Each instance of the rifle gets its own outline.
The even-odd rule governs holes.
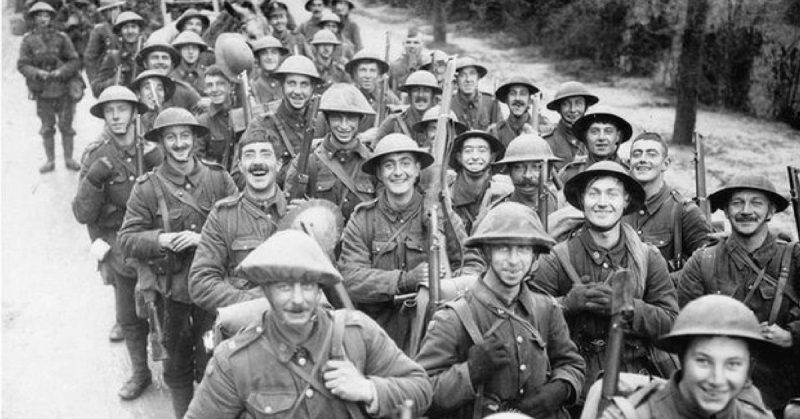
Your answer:
[[[296,156],[297,160],[297,173],[295,177],[292,181],[292,188],[290,200],[304,198],[309,179],[308,172],[308,163],[314,138],[314,123],[318,108],[320,99],[319,95],[313,95],[306,109],[305,119],[306,127],[304,133],[303,141],[301,145],[301,149]]]
[[[441,276],[449,277],[449,263],[446,251],[445,240],[441,235],[438,228],[438,215],[440,207],[446,213],[446,204],[443,199],[446,171],[444,164],[447,160],[446,156],[449,143],[450,110],[453,91],[453,83],[445,84],[440,111],[437,121],[437,132],[431,148],[434,156],[434,162],[430,167],[432,175],[428,189],[425,193],[424,206],[428,220],[427,237],[429,252],[428,268],[429,280],[428,288],[422,286],[418,291],[416,297],[416,315],[412,325],[408,355],[412,357],[417,354],[424,332],[427,321],[440,303],[440,284]],[[448,59],[446,74],[446,80],[452,80],[455,73],[455,57]]]
[[[612,402],[612,398],[616,395],[621,364],[621,358],[624,342],[624,334],[633,319],[633,281],[630,270],[625,269],[619,269],[612,274],[609,280],[612,289],[611,316],[607,345],[606,358],[601,397],[597,411],[598,418],[602,417],[603,412]]]
[[[116,70],[114,82],[115,85],[126,85],[123,82],[123,67],[122,58],[118,52],[116,58]],[[140,34],[137,39],[136,47],[135,51],[131,57],[137,57],[142,47],[143,38]],[[131,73],[130,81],[135,80],[137,73],[136,68],[136,59],[132,60]]]
[[[385,99],[386,93],[389,87],[389,75],[387,70],[387,73],[383,75],[383,79],[379,87],[377,102],[377,113],[373,125],[375,128],[379,127],[385,116]],[[389,31],[385,31],[385,51],[384,60],[388,65],[389,59],[390,44],[389,35]]]
[[[547,231],[549,210],[548,206],[548,188],[547,186],[549,170],[549,161],[545,159],[541,162],[538,189],[538,198],[537,207],[539,218],[546,232]]]
[[[790,188],[790,198],[792,209],[793,209],[795,225],[798,236],[800,239],[800,168],[789,166],[787,166]]]
[[[167,0],[157,0],[159,4],[160,10],[162,17],[163,22],[163,26],[165,26],[171,22],[172,20],[170,15],[167,10],[166,1]]]
[[[710,204],[707,198],[705,160],[705,156],[703,142],[703,136],[694,131],[693,136],[693,142],[695,146],[694,157],[694,163],[696,183],[696,203],[700,208],[704,216],[709,223],[711,222]]]

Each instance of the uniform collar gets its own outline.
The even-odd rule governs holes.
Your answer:
[[[563,118],[559,120],[559,121],[555,129],[557,131],[574,147],[579,147],[580,142],[575,135],[572,127],[567,125]]]
[[[357,155],[363,160],[369,159],[369,152],[363,144],[357,138],[353,138],[349,143],[344,144],[334,139],[333,134],[329,133],[324,139],[322,143],[324,148],[331,156],[336,155],[344,154],[349,157],[350,153]]]
[[[508,118],[504,121],[515,134],[519,135],[521,132],[525,124],[530,123],[531,119],[530,115],[527,111],[519,117],[518,117],[510,113],[509,114]]]
[[[260,211],[266,214],[270,214],[274,210],[281,216],[286,213],[287,202],[283,193],[276,185],[275,195],[265,201],[257,201],[248,193],[246,188],[241,194],[242,200],[256,208]]]
[[[111,143],[114,148],[121,156],[134,157],[136,156],[135,142],[128,147],[124,147],[119,144],[116,140],[116,136],[110,129],[107,125],[104,125],[104,130],[103,134],[107,141]],[[129,130],[131,129],[129,126]]]
[[[451,197],[453,205],[460,206],[481,200],[481,199],[488,188],[491,180],[491,173],[487,168],[482,175],[481,182],[481,187],[477,189],[468,184],[465,178],[470,175],[467,174],[465,169],[461,169],[456,178],[452,188],[452,197]]]
[[[523,315],[535,313],[530,292],[527,287],[523,285],[524,281],[520,284],[520,290],[516,297],[510,301],[506,301],[491,289],[488,286],[485,282],[485,278],[490,276],[494,277],[495,273],[490,267],[483,276],[470,290],[476,298],[494,313],[503,315],[507,312],[521,314],[517,312],[520,308],[524,310]]]
[[[610,262],[610,266],[617,267],[624,266],[622,262],[627,253],[627,249],[625,245],[625,237],[624,239],[625,230],[621,228],[619,241],[610,249],[604,249],[597,245],[590,234],[589,229],[584,227],[577,236],[589,257],[593,261],[595,265],[602,265]],[[606,268],[609,266],[602,266]]]
[[[667,389],[679,418],[694,419],[726,419],[735,417],[735,410],[736,399],[734,398],[719,412],[713,415],[709,415],[704,412],[692,402],[686,399],[680,391],[679,385],[679,381],[682,376],[682,371],[677,371],[668,382]]]
[[[328,315],[319,307],[317,307],[311,321],[315,323],[310,335],[306,341],[298,345],[293,344],[282,332],[282,329],[286,327],[281,324],[273,311],[268,312],[264,315],[263,326],[263,334],[269,343],[276,351],[279,361],[283,363],[288,363],[294,357],[296,353],[305,352],[304,356],[308,356],[309,360],[314,362],[314,357],[320,354],[325,340],[325,333],[331,326],[331,320]],[[302,347],[305,351],[299,351]]]
[[[284,98],[281,102],[276,112],[281,118],[284,118],[290,121],[304,121],[305,111],[308,105],[307,103],[301,110],[297,110],[288,105],[286,102],[288,99]]]
[[[201,184],[202,178],[203,163],[195,157],[193,157],[194,163],[194,167],[190,173],[186,175],[182,173],[169,164],[165,158],[164,162],[159,167],[158,172],[165,178],[176,185],[182,186],[187,183],[195,187]]]
[[[758,266],[762,268],[767,266],[772,258],[777,254],[777,244],[776,237],[769,231],[760,247],[750,254],[741,243],[741,240],[737,234],[733,233],[725,242],[725,247],[729,254],[735,251],[739,251],[748,256],[755,261]],[[745,266],[736,259],[738,258],[732,258],[738,269],[742,270]]]
[[[387,193],[385,189],[380,194],[377,203],[377,207],[388,219],[394,223],[399,222],[404,222],[418,213],[422,206],[423,198],[415,186],[413,191],[413,195],[411,200],[405,209],[399,211],[392,208],[389,203]]]
[[[645,203],[645,209],[648,214],[655,214],[667,199],[671,196],[670,189],[665,181],[660,190],[654,195],[648,198]]]
[[[480,91],[476,91],[476,92],[472,98],[467,98],[460,92],[455,93],[455,99],[462,104],[467,105],[471,104],[473,106],[477,108],[479,105],[481,95]]]

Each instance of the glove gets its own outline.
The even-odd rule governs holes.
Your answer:
[[[473,385],[480,383],[491,377],[494,372],[500,367],[510,364],[510,358],[504,343],[495,335],[493,335],[483,343],[479,345],[473,345],[468,352],[468,371]]]
[[[42,80],[47,80],[50,76],[50,72],[41,69],[37,69],[34,73],[34,77],[39,79]]]
[[[597,284],[595,285],[590,285],[588,290],[585,295],[586,299],[586,309],[587,309],[599,314],[610,315],[611,313],[612,290],[610,286],[606,284]]]
[[[545,384],[531,397],[526,399],[519,405],[519,409],[524,413],[533,417],[543,417],[548,416],[555,412],[568,402],[571,395],[571,387],[566,381],[560,380],[555,380]]]
[[[575,284],[569,291],[564,298],[563,302],[564,308],[567,312],[578,312],[586,310],[587,297],[586,295],[590,288],[590,287],[582,283],[583,284]]]
[[[86,179],[93,185],[99,188],[111,178],[114,174],[113,167],[110,161],[107,157],[101,157],[92,164],[86,174]]]
[[[428,281],[428,263],[425,262],[418,265],[413,269],[411,271],[403,272],[398,282],[398,289],[401,294],[415,292],[420,284],[422,284]]]

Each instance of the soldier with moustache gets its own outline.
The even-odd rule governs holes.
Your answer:
[[[272,29],[272,36],[276,38],[289,52],[289,54],[301,54],[313,59],[313,53],[312,49],[304,35],[294,30],[294,26],[290,26],[290,16],[287,5],[280,1],[272,1],[265,14]]]
[[[349,0],[333,0],[331,3],[332,10],[339,16],[341,22],[340,31],[342,38],[348,40],[353,46],[355,51],[360,51],[363,47],[360,29],[357,23],[352,20],[350,16],[351,11],[355,8],[355,4]]]
[[[384,120],[373,135],[368,135],[368,131],[362,134],[362,138],[367,137],[374,137],[370,142],[375,143],[389,134],[394,133],[402,133],[413,138],[417,137],[412,129],[416,124],[422,120],[425,113],[435,105],[435,99],[437,95],[441,95],[442,91],[437,82],[435,77],[432,73],[420,70],[415,72],[408,76],[405,83],[399,90],[408,95],[410,106],[399,114],[393,114]]]
[[[546,105],[547,109],[558,112],[560,116],[560,120],[552,132],[544,136],[553,152],[561,161],[556,163],[555,167],[556,171],[562,170],[563,166],[571,162],[578,156],[586,155],[586,147],[574,132],[573,126],[586,112],[589,108],[598,102],[599,98],[590,92],[582,83],[575,81],[569,81],[560,85],[553,99]]]
[[[341,54],[336,54],[340,48],[341,42],[334,33],[327,29],[322,29],[316,32],[311,41],[314,50],[313,59],[318,72],[323,83],[317,88],[318,92],[323,92],[334,83],[346,83],[350,82],[350,77],[345,69],[345,62]]]
[[[309,43],[316,32],[322,28],[319,25],[320,20],[329,3],[327,0],[307,0],[304,7],[306,11],[310,12],[311,16],[309,20],[301,24],[298,28],[298,33],[302,34]]]
[[[143,18],[134,12],[126,11],[119,14],[113,26],[113,33],[117,40],[113,49],[109,49],[102,59],[94,77],[90,77],[90,84],[93,92],[96,97],[106,88],[116,84],[124,86],[129,86],[133,80],[134,73],[138,74],[142,68],[137,66],[136,57],[137,53],[136,49],[140,39],[145,22]]]
[[[190,297],[188,287],[189,269],[201,236],[200,231],[216,201],[238,192],[235,185],[222,166],[201,162],[194,154],[197,137],[208,133],[185,108],[172,107],[164,110],[157,117],[153,128],[144,136],[148,141],[160,143],[165,155],[164,163],[138,179],[131,193],[122,227],[119,232],[118,240],[124,256],[137,260],[144,269],[150,268],[156,278],[155,285],[160,296],[157,305],[163,313],[162,326],[168,358],[164,362],[164,381],[170,390],[175,418],[183,418],[194,391],[194,382],[200,380],[208,358],[201,335],[212,327],[213,314],[194,304]]]
[[[378,97],[380,93],[380,85],[389,70],[389,64],[384,61],[377,53],[366,50],[362,50],[355,54],[351,60],[347,62],[345,68],[347,72],[352,78],[354,84],[362,93],[371,105],[376,115],[371,115],[361,121],[359,128],[359,132],[363,132],[374,126],[375,118],[382,111],[378,109],[379,103]],[[385,114],[390,113],[390,107],[402,104],[393,91],[387,89],[384,93],[383,105]]]
[[[620,158],[617,153],[619,146],[632,138],[632,128],[629,122],[617,115],[609,112],[595,112],[583,116],[573,124],[573,130],[578,139],[583,143],[586,148],[587,153],[585,157],[576,158],[571,162],[562,167],[557,176],[561,184],[565,184],[570,179],[590,166],[601,161],[612,161],[624,166],[625,164]]]
[[[456,62],[456,84],[457,90],[453,97],[452,108],[459,120],[467,125],[471,130],[487,130],[490,125],[500,122],[502,118],[500,103],[492,95],[479,91],[479,80],[487,75],[488,70],[473,57],[467,56],[458,58]]]
[[[539,90],[530,80],[523,76],[517,76],[511,78],[498,88],[495,93],[495,99],[508,105],[509,111],[509,115],[506,119],[491,125],[487,131],[496,137],[507,147],[512,140],[523,134],[533,134],[538,133],[539,127],[532,127],[533,119],[530,112],[538,112],[538,109],[531,110],[533,102],[533,95],[539,94]],[[539,119],[541,125],[542,117],[540,114]]]
[[[118,396],[125,401],[138,398],[153,380],[147,361],[147,342],[148,326],[146,320],[140,319],[136,313],[134,291],[137,281],[137,271],[124,258],[117,237],[118,231],[122,225],[127,203],[138,172],[137,167],[136,142],[142,140],[135,137],[134,115],[146,109],[133,92],[123,86],[111,86],[102,92],[97,103],[90,108],[90,114],[104,120],[104,128],[98,139],[87,148],[83,155],[77,192],[72,204],[73,214],[78,222],[86,225],[92,244],[92,253],[98,260],[98,268],[105,284],[114,286],[116,320],[108,339],[112,341],[125,341],[133,373],[119,391]],[[150,171],[162,162],[163,156],[159,148],[151,146],[145,149],[142,172]]]
[[[289,55],[289,50],[276,38],[272,36],[267,36],[258,39],[252,42],[251,46],[256,59],[256,66],[250,73],[250,85],[252,93],[256,102],[261,108],[258,112],[264,112],[268,103],[282,100],[282,95],[281,86],[279,81],[273,74],[277,69],[285,57]]]

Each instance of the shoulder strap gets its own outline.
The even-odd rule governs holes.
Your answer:
[[[268,113],[267,117],[271,119],[275,125],[278,131],[279,136],[284,146],[289,154],[291,158],[294,158],[296,154],[290,142],[282,124],[278,118],[272,113]]]
[[[402,115],[401,113],[401,115],[397,115],[395,118],[400,128],[403,133],[404,134],[412,138],[414,138],[414,136],[411,132]]]
[[[148,179],[150,179],[157,199],[158,211],[162,219],[163,226],[165,234],[171,232],[171,227],[169,221],[169,213],[163,189],[162,188],[162,182],[155,176],[149,176]]]
[[[798,242],[793,242],[784,247],[781,260],[779,277],[776,288],[776,292],[768,320],[768,324],[774,324],[777,319],[781,306],[787,282],[793,251],[797,246]]]
[[[333,333],[331,341],[330,355],[330,359],[337,360],[345,359],[343,345],[344,332],[348,313],[345,308],[333,311]]]
[[[571,262],[569,254],[568,246],[567,242],[562,242],[553,247],[552,251],[556,258],[563,267],[565,272],[574,285],[577,285],[581,283],[580,275],[577,272]]]
[[[315,154],[319,159],[342,183],[345,187],[363,202],[372,199],[359,191],[358,191],[350,175],[346,173],[343,167],[338,162],[331,160],[325,151],[324,152],[322,145],[315,150]]]

